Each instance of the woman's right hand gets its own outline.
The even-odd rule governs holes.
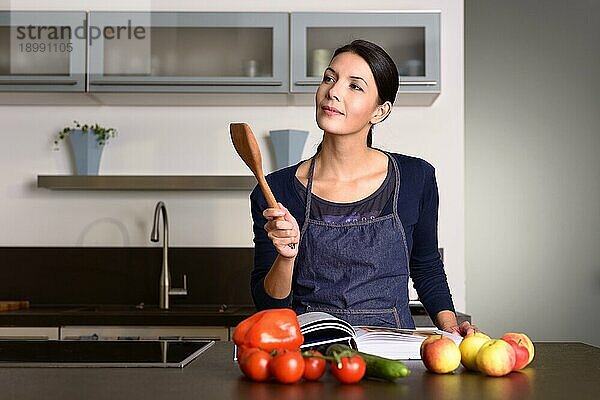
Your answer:
[[[280,203],[278,203],[280,208],[268,208],[263,211],[263,216],[268,220],[264,227],[268,235],[276,249],[281,256],[288,258],[295,258],[298,252],[298,246],[300,235],[298,223],[288,210]],[[292,242],[294,244],[293,248],[289,246]],[[283,219],[275,219],[278,217],[283,217]]]

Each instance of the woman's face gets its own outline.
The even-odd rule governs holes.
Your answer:
[[[371,121],[378,116],[378,93],[374,78],[369,66],[363,58],[353,53],[343,52],[334,57],[329,66],[325,71],[323,79],[316,93],[316,120],[319,127],[327,133],[336,134],[350,134],[360,132],[365,133],[365,138],[371,123],[379,121]]]

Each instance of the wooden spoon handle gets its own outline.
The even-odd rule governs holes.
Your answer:
[[[257,177],[258,184],[262,191],[268,206],[271,208],[279,208],[277,201],[274,196],[264,176],[259,176],[261,177]]]
[[[257,177],[258,184],[262,191],[266,201],[269,208],[274,208],[279,209],[279,206],[264,176],[260,176],[262,177]],[[274,218],[274,220],[284,220],[284,216],[279,216]]]
[[[256,177],[257,181],[269,208],[279,208],[276,200],[265,178],[262,167],[262,158],[260,150],[254,134],[248,124],[244,123],[231,123],[229,128],[232,141],[235,149],[239,155]],[[276,217],[275,220],[283,220],[283,217]]]

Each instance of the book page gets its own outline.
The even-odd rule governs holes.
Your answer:
[[[347,322],[340,319],[330,314],[323,312],[309,312],[301,314],[297,316],[300,327],[311,324],[317,323],[323,321],[328,321],[333,320],[340,321],[341,323],[349,325]]]
[[[304,335],[304,343],[302,347],[309,347],[331,343],[341,342],[348,343],[353,340],[355,333],[354,329],[349,323],[327,313],[323,312],[310,312],[298,315],[298,320],[302,334]]]
[[[354,336],[355,332],[354,328],[349,323],[330,314],[323,312],[309,312],[298,315],[298,321],[302,332],[309,331],[323,327],[336,327],[353,336]]]
[[[434,328],[428,329],[421,328],[417,330],[405,329],[399,329],[376,327],[362,327],[356,327],[356,341],[359,351],[384,357],[395,359],[420,359],[420,347],[422,342],[428,337],[434,335],[441,335],[451,338],[458,346],[462,340],[461,336],[451,334]]]
[[[364,340],[376,340],[386,338],[391,338],[400,341],[407,341],[405,342],[416,341],[421,342],[428,337],[435,335],[440,335],[448,337],[454,341],[458,346],[461,342],[463,337],[433,328],[405,329],[399,329],[379,327],[360,326],[355,328],[357,341]]]

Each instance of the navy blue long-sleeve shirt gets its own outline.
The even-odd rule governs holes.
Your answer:
[[[400,173],[400,185],[398,201],[398,212],[405,231],[407,243],[410,255],[409,260],[410,275],[420,299],[430,316],[435,317],[439,311],[448,310],[455,311],[440,255],[438,251],[437,228],[439,198],[434,167],[423,159],[395,153],[389,153],[396,159]],[[260,189],[257,185],[250,196],[255,248],[254,267],[251,276],[251,290],[254,302],[258,310],[270,308],[283,308],[291,306],[291,295],[283,299],[276,299],[268,295],[264,288],[264,278],[270,269],[278,254],[264,228],[266,221],[262,214],[267,205]],[[272,172],[266,178],[276,199],[285,206],[297,221],[300,229],[304,224],[305,196],[300,196],[294,185],[295,174],[300,163]]]

